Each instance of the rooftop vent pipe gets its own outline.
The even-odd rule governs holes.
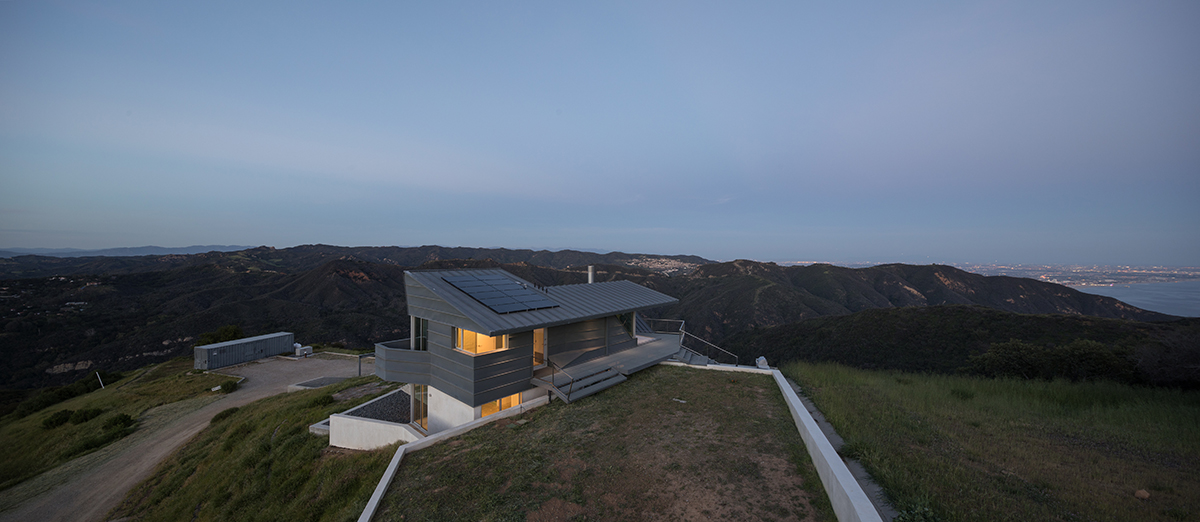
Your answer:
[[[594,283],[595,277],[595,269],[594,265],[589,265],[588,268],[588,284],[590,284]]]

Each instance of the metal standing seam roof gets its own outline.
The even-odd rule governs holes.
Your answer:
[[[482,333],[492,336],[566,324],[677,303],[677,299],[629,281],[618,281],[545,287],[541,288],[501,269],[406,271],[407,275],[488,331]],[[535,310],[507,313],[497,313],[449,283],[442,277],[467,276],[488,276],[504,275],[553,301],[558,306]]]
[[[194,347],[208,350],[217,348],[221,348],[240,344],[250,342],[274,338],[282,336],[293,335],[291,332],[278,332],[274,333],[239,339],[205,345],[198,345]]]

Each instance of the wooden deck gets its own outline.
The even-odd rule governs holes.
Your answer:
[[[611,369],[623,375],[628,375],[663,361],[676,354],[680,348],[678,334],[641,334],[638,346],[609,355],[590,359],[580,363],[570,364],[556,372],[549,367],[540,369],[535,372],[535,377],[550,382],[557,386],[568,384],[573,380],[580,379]]]

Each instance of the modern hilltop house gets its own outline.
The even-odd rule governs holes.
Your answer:
[[[624,381],[625,376],[668,359],[680,352],[680,335],[653,334],[637,312],[675,303],[676,299],[629,281],[538,287],[501,269],[406,271],[405,280],[412,336],[408,339],[376,344],[376,374],[385,380],[412,384],[411,423],[427,435],[449,429],[549,394],[569,402]]]

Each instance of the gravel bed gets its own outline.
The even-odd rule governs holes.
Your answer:
[[[352,416],[397,423],[410,423],[410,396],[402,390],[394,393],[346,414]]]

